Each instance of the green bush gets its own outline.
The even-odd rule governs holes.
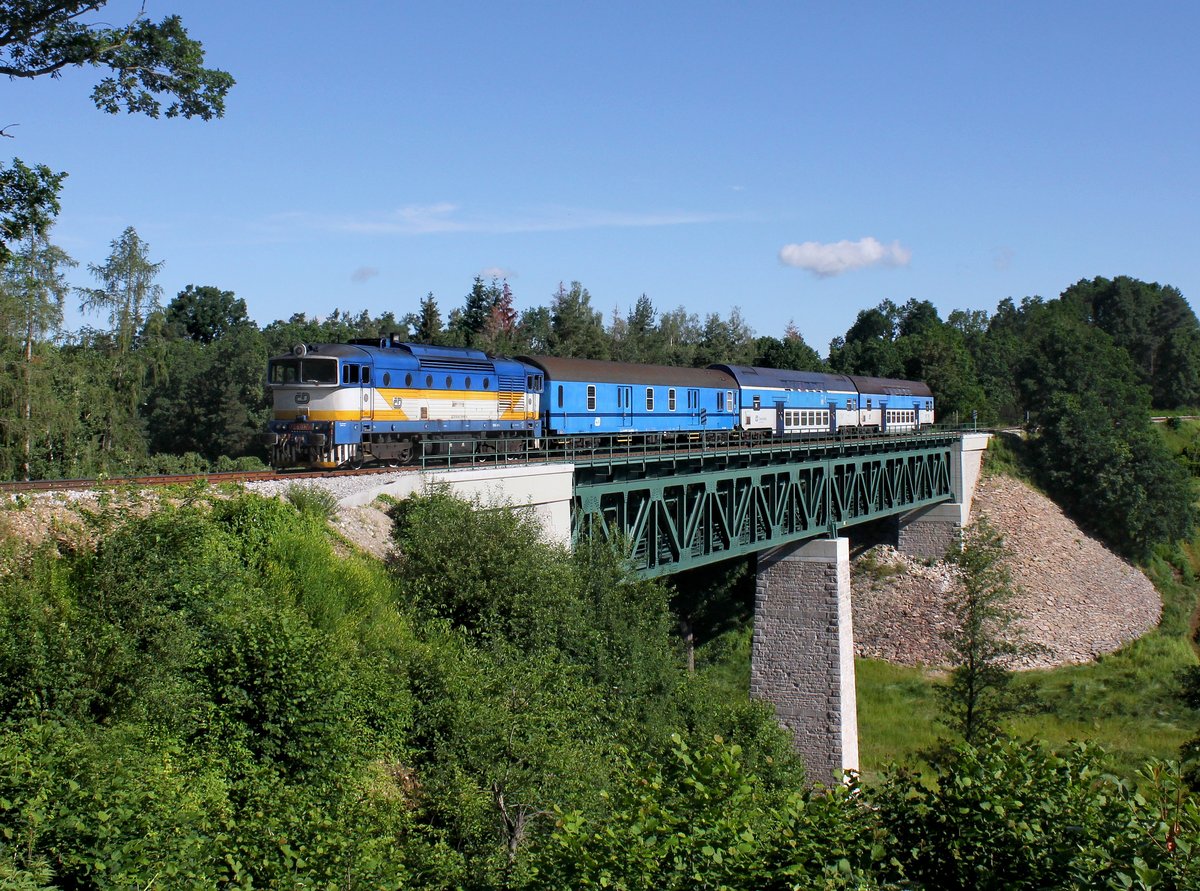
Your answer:
[[[871,814],[853,785],[806,792],[772,789],[745,766],[741,749],[718,738],[693,750],[678,735],[665,761],[638,767],[627,754],[616,789],[601,793],[605,807],[594,817],[577,810],[560,814],[557,828],[538,856],[535,873],[539,887],[644,889],[650,891],[677,889],[734,889],[871,887],[871,862],[882,853],[875,843]]]
[[[1101,771],[1101,753],[1082,744],[1057,754],[1038,744],[1008,740],[994,740],[976,747],[965,743],[942,750],[931,786],[908,769],[893,769],[871,797],[887,836],[891,880],[944,891],[1002,889],[1075,889],[1139,887],[1169,889],[1195,888],[1200,876],[1200,862],[1191,856],[1190,845],[1200,830],[1196,801],[1187,797],[1177,776],[1157,766],[1139,792]]]

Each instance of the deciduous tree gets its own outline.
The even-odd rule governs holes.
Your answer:
[[[25,0],[0,4],[0,75],[23,79],[58,77],[69,68],[91,67],[106,72],[90,94],[95,107],[109,113],[125,112],[159,116],[209,119],[223,115],[225,97],[235,80],[226,72],[205,67],[202,44],[190,38],[179,16],[169,16],[157,23],[149,21],[141,10],[129,24],[115,26],[89,17],[107,5],[108,0]],[[11,245],[30,231],[41,232],[58,211],[58,193],[64,175],[41,165],[30,168],[15,159],[11,166],[0,169],[0,261]]]

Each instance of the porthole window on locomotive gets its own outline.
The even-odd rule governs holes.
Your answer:
[[[413,383],[413,377],[411,373],[407,373],[405,377],[405,387],[411,387]]]
[[[433,380],[432,375],[427,375],[426,380],[426,388],[433,388]]]
[[[470,390],[472,383],[472,379],[469,375],[465,379],[465,388]]]
[[[452,385],[452,377],[448,374],[445,379],[445,389],[451,389]]]
[[[390,385],[391,381],[390,373],[384,372],[382,381],[384,386],[386,387]]]
[[[483,380],[483,388],[486,390],[490,388],[490,379],[486,377]]]

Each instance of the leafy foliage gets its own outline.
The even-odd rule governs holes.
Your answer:
[[[1036,744],[996,740],[977,747],[966,744],[953,748],[937,766],[936,785],[927,787],[918,776],[902,768],[891,772],[875,795],[895,874],[922,888],[981,889],[1186,888],[1196,881],[1200,864],[1192,854],[1191,841],[1200,827],[1194,802],[1173,799],[1179,785],[1162,766],[1151,767],[1152,781],[1139,792],[1102,773],[1097,752],[1081,745],[1062,753],[1051,753]]]
[[[946,562],[958,570],[958,584],[948,603],[953,618],[942,634],[949,648],[951,670],[948,682],[937,689],[945,722],[968,743],[977,743],[996,734],[1003,718],[1018,711],[1026,704],[1020,687],[1014,685],[1013,660],[1030,649],[1021,641],[1011,601],[1015,594],[1010,574],[1003,562],[1004,550],[1002,537],[984,518],[965,529],[960,547],[952,548]]]

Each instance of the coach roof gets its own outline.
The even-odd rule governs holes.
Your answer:
[[[564,358],[544,356],[520,356],[520,360],[535,365],[544,371],[548,380],[593,383],[608,383],[654,385],[724,389],[733,389],[737,385],[732,376],[721,370],[654,365],[631,364],[597,360]]]
[[[860,376],[851,375],[850,378],[861,394],[871,394],[903,396],[913,396],[927,398],[934,396],[931,390],[925,382],[896,379]]]
[[[830,391],[840,393],[849,393],[856,392],[854,385],[849,377],[813,371],[799,371],[736,365],[720,365],[711,367],[727,370],[742,387],[810,391]]]

